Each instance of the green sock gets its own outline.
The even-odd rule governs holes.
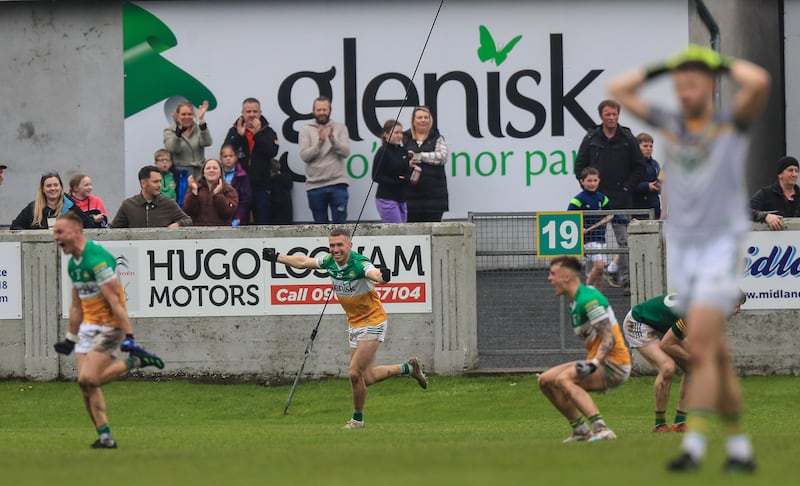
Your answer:
[[[655,424],[656,426],[667,423],[666,422],[665,417],[665,411],[660,411],[656,410],[655,413]]]
[[[574,429],[578,427],[582,424],[584,423],[584,421],[583,416],[579,416],[578,418],[569,421],[570,426]]]
[[[106,434],[110,435],[111,434],[109,425],[107,423],[103,425],[102,425],[96,429],[98,434],[98,435],[103,436],[101,435]]]
[[[354,410],[353,416],[353,420],[359,421],[359,422],[363,421],[363,411],[361,410]]]
[[[593,424],[597,422],[604,422],[602,415],[599,413],[596,414],[589,417],[589,421]]]
[[[128,366],[128,369],[131,369],[136,368],[136,362],[133,357],[129,357],[124,360]]]
[[[686,422],[686,418],[687,414],[685,411],[680,410],[676,410],[676,413],[674,421],[675,424],[680,424]]]
[[[400,366],[401,375],[408,375],[410,372],[410,368],[408,363],[402,363],[398,366]]]

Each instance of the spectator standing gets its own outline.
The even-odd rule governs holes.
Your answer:
[[[412,162],[417,165],[420,160],[411,158],[412,152],[406,150],[403,146],[403,126],[394,120],[389,120],[384,123],[382,135],[382,146],[377,150],[373,160],[372,178],[377,184],[375,199],[376,207],[383,223],[404,223],[408,222],[407,199],[407,191],[412,170]]]
[[[800,194],[800,188],[797,184],[798,174],[798,160],[790,156],[785,156],[778,160],[777,167],[778,177],[776,182],[760,189],[753,195],[750,202],[751,216],[753,221],[767,224],[773,230],[784,230],[783,218],[800,217],[800,206],[797,201]]]
[[[309,206],[315,223],[322,224],[334,223],[343,225],[347,220],[347,208],[349,196],[345,160],[349,155],[349,133],[346,126],[330,120],[331,108],[331,99],[321,96],[314,100],[312,107],[314,121],[302,127],[299,133],[299,145],[300,157],[306,164],[306,187]]]
[[[91,193],[93,188],[91,178],[87,175],[83,173],[77,173],[71,176],[69,183],[70,187],[70,196],[76,208],[80,210],[84,215],[84,227],[89,228],[103,228],[108,226],[108,216],[107,211],[101,199]]]
[[[417,184],[407,187],[408,222],[440,222],[444,212],[449,211],[449,198],[445,168],[448,154],[448,147],[444,138],[434,126],[434,119],[429,107],[420,106],[413,109],[411,120],[411,128],[405,132],[403,144],[406,150],[414,152],[414,158],[420,160],[418,165],[421,170]]]
[[[71,199],[65,197],[62,180],[57,172],[47,172],[41,176],[35,200],[26,205],[10,225],[10,229],[14,230],[33,229],[52,229],[57,217],[69,211],[74,205]]]
[[[186,185],[188,174],[184,173],[183,179],[175,167],[172,160],[172,156],[170,152],[164,149],[159,149],[154,154],[154,165],[160,170],[162,177],[162,182],[161,193],[175,200],[181,205],[185,195]]]
[[[205,147],[212,145],[212,138],[204,118],[206,112],[208,108],[208,101],[204,101],[198,110],[196,119],[193,105],[188,100],[178,104],[173,115],[175,125],[164,129],[163,134],[164,147],[172,154],[174,164],[179,171],[186,171],[187,175],[192,175],[197,179],[201,174],[201,169],[205,159]]]
[[[235,227],[249,223],[249,216],[251,200],[251,183],[248,175],[239,162],[235,148],[232,144],[224,144],[220,151],[220,161],[222,165],[223,173],[223,178],[227,184],[231,185],[235,189],[238,196],[238,206],[231,225]]]
[[[568,211],[592,211],[612,209],[608,197],[598,191],[601,178],[598,170],[592,167],[587,167],[582,172],[580,182],[583,190],[570,200]],[[600,216],[591,216],[584,213],[584,249],[606,249],[606,226],[607,218]],[[598,253],[588,253],[587,259],[591,264],[586,282],[586,284],[595,287],[598,291],[602,291],[606,255]]]
[[[660,165],[656,160],[652,158],[654,139],[649,133],[643,132],[636,136],[641,151],[644,159],[645,169],[645,177],[637,185],[634,191],[633,204],[633,208],[650,209],[654,209],[654,219],[661,219],[661,181],[662,173]]]
[[[207,159],[203,167],[203,176],[196,181],[190,176],[188,183],[188,189],[184,205],[185,212],[192,218],[193,226],[231,226],[235,214],[238,206],[238,196],[235,189],[222,178],[222,165],[218,159]]]
[[[276,133],[270,126],[267,120],[262,114],[260,102],[254,97],[244,99],[242,106],[242,113],[229,130],[226,136],[225,143],[233,146],[239,162],[248,175],[251,187],[249,206],[253,212],[253,224],[268,224],[270,220],[270,207],[271,203],[270,190],[271,161],[276,155],[279,149],[279,141]],[[246,222],[249,218],[238,217],[240,223]],[[240,199],[243,194],[239,192]]]
[[[271,162],[271,196],[272,202],[270,214],[270,224],[293,224],[293,211],[292,192],[293,184],[295,180],[292,173],[288,170],[288,166],[284,167],[281,161],[274,159]]]
[[[138,176],[141,189],[140,193],[124,200],[117,212],[111,224],[112,228],[176,228],[182,226],[192,226],[192,220],[178,205],[176,201],[161,193],[162,176],[160,170],[151,164],[140,169]]]
[[[581,142],[575,162],[575,175],[579,178],[583,169],[590,166],[597,168],[603,176],[599,190],[608,197],[612,206],[616,209],[629,209],[633,207],[633,193],[639,181],[644,179],[645,170],[644,161],[638,142],[629,129],[619,125],[620,104],[613,100],[602,100],[598,107],[601,124],[589,130]],[[629,256],[625,254],[620,257],[619,270],[619,278],[625,288],[625,295],[630,295],[629,268]],[[613,222],[612,226],[617,244],[621,248],[627,248],[627,223]]]

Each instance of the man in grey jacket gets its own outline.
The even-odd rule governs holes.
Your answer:
[[[306,164],[306,187],[309,206],[315,223],[320,224],[336,223],[341,224],[347,222],[348,180],[346,172],[346,158],[350,155],[349,134],[346,126],[330,121],[331,103],[329,98],[322,96],[314,100],[313,111],[315,121],[301,128],[299,135],[299,145],[300,157]]]

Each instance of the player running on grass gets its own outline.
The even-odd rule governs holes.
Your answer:
[[[672,58],[648,69],[638,68],[615,78],[609,85],[610,93],[631,112],[660,129],[669,148],[665,165],[665,196],[670,205],[670,217],[665,226],[666,233],[668,274],[686,312],[692,369],[687,396],[689,410],[688,431],[683,438],[681,455],[667,465],[671,471],[696,470],[706,454],[706,439],[713,413],[720,413],[728,436],[726,443],[728,458],[724,468],[728,472],[753,471],[755,467],[752,445],[740,422],[741,392],[731,361],[725,329],[727,316],[738,296],[743,261],[739,246],[743,235],[749,229],[748,204],[744,174],[744,160],[747,154],[747,129],[761,111],[768,96],[770,77],[766,71],[750,62],[723,57],[712,50],[699,46],[690,46],[687,50]],[[649,79],[671,71],[680,108],[680,113],[672,113],[651,106],[638,92]],[[714,106],[715,77],[726,72],[739,87],[735,95],[732,113],[716,113]]]
[[[284,264],[296,268],[327,270],[339,301],[346,312],[349,325],[349,343],[351,358],[349,373],[351,384],[354,410],[352,418],[344,425],[342,429],[358,429],[364,427],[363,414],[368,386],[396,375],[411,375],[423,389],[427,389],[427,381],[418,358],[413,357],[403,364],[375,366],[375,358],[380,343],[384,341],[387,325],[387,316],[377,293],[374,288],[374,283],[384,284],[390,282],[390,269],[377,269],[369,259],[353,250],[350,232],[339,227],[329,233],[329,247],[330,253],[313,258],[300,254],[290,255],[281,255],[273,248],[264,248],[263,255],[265,260]]]
[[[564,363],[542,373],[538,381],[540,389],[569,422],[574,432],[563,442],[611,440],[618,436],[608,427],[588,391],[607,392],[625,382],[630,375],[631,365],[630,355],[625,345],[613,311],[606,298],[596,288],[580,284],[582,266],[575,257],[561,256],[551,260],[548,280],[554,288],[556,295],[566,296],[570,301],[570,315],[574,332],[588,351],[587,360]],[[585,423],[584,416],[590,421],[592,429]]]
[[[116,261],[110,253],[94,241],[86,240],[82,232],[83,222],[75,213],[68,212],[58,218],[54,226],[54,239],[65,255],[71,255],[68,267],[68,272],[73,285],[72,302],[69,313],[69,328],[65,339],[53,345],[57,352],[68,356],[75,349],[78,372],[78,381],[86,408],[96,428],[99,437],[90,447],[97,449],[113,449],[118,447],[111,433],[106,414],[106,406],[101,386],[114,380],[131,368],[153,366],[161,369],[165,366],[160,358],[135,345],[132,327],[128,318],[124,293],[116,274]],[[116,360],[121,344],[123,351],[129,352],[129,357],[123,360]]]
[[[636,349],[658,372],[653,387],[655,406],[655,425],[652,432],[686,432],[686,415],[685,396],[689,356],[682,343],[686,328],[682,319],[678,314],[676,294],[668,294],[652,298],[633,307],[626,316],[623,322],[623,333],[631,349]],[[674,423],[671,429],[666,421],[665,416],[673,376],[676,370],[676,365],[684,372],[680,384],[679,396]],[[660,347],[662,338],[669,332],[677,342],[672,356]]]

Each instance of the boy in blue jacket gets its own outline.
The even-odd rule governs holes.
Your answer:
[[[612,209],[609,198],[599,191],[600,177],[599,171],[593,167],[587,167],[582,170],[579,181],[583,190],[570,200],[568,210],[587,211]],[[601,216],[589,216],[584,213],[584,249],[606,249],[606,223],[612,219],[611,215],[605,217]],[[593,264],[587,266],[589,273],[586,280],[586,284],[602,290],[604,272],[607,255],[596,253],[588,253],[587,260]]]

